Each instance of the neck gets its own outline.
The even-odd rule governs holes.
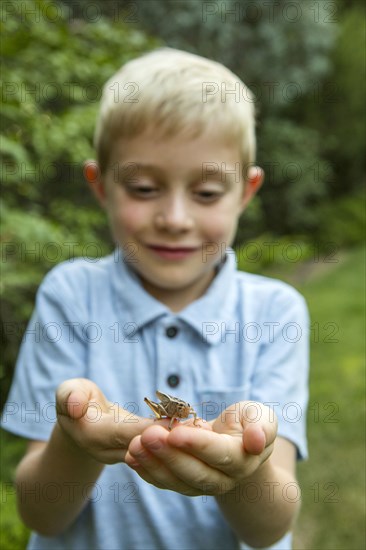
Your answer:
[[[206,277],[202,277],[195,285],[189,285],[188,287],[179,289],[179,291],[174,291],[174,289],[168,289],[156,287],[152,285],[146,280],[141,281],[143,286],[146,291],[159,301],[167,306],[172,312],[177,313],[202,296],[210,285],[216,274],[216,269],[206,274]]]

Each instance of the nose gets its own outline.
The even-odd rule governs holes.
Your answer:
[[[188,231],[194,226],[193,217],[186,199],[181,193],[170,193],[160,204],[156,216],[155,222],[158,229],[164,230],[173,233],[179,233]]]

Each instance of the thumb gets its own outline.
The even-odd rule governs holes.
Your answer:
[[[253,402],[247,401],[242,410],[241,422],[243,427],[243,446],[245,451],[250,454],[257,455],[261,454],[265,448],[273,444],[277,433],[277,419],[273,411],[266,406],[260,403],[252,401]]]
[[[79,378],[67,380],[59,385],[56,392],[56,410],[58,414],[74,419],[80,419],[85,415],[91,402],[96,403],[104,409],[108,409],[108,402],[104,395],[95,383],[87,379]]]

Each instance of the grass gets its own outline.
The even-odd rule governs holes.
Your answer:
[[[358,249],[341,256],[339,264],[333,264],[333,268],[320,277],[314,277],[300,287],[308,303],[312,319],[312,325],[318,329],[319,334],[312,332],[310,403],[308,422],[310,461],[299,466],[299,477],[303,490],[303,506],[296,533],[296,548],[358,550],[365,547],[364,519],[365,515],[365,387],[364,360],[365,356],[364,265],[364,249]],[[331,338],[330,331],[338,331]]]
[[[365,431],[364,368],[363,361],[365,356],[364,341],[365,326],[364,307],[364,248],[338,253],[335,262],[316,262],[308,260],[286,270],[286,266],[268,268],[265,274],[287,280],[301,291],[307,300],[311,315],[312,329],[311,373],[308,429],[310,460],[299,464],[298,475],[302,490],[302,509],[295,528],[294,545],[295,550],[359,550],[365,547],[364,523],[365,507],[364,493],[365,481]],[[1,502],[1,531],[0,545],[3,550],[19,550],[24,549],[28,534],[17,518],[15,511],[15,500],[9,483],[13,478],[15,465],[24,451],[24,442],[2,431],[1,440],[2,453],[1,466],[2,493]]]
[[[1,550],[23,550],[26,546],[29,535],[28,529],[22,524],[17,515],[15,497],[12,482],[14,478],[15,468],[25,450],[25,441],[2,430],[0,434],[1,462],[0,477],[0,490],[1,494],[0,509],[0,546]]]
[[[297,271],[292,268],[288,281],[298,288],[307,300],[311,317],[311,362],[310,395],[308,420],[309,460],[299,464],[298,475],[302,490],[302,509],[295,528],[294,545],[295,550],[311,549],[334,550],[359,550],[365,547],[364,519],[365,515],[365,380],[364,361],[365,355],[364,264],[365,252],[363,248],[338,254],[335,258],[339,261],[327,265],[306,263],[298,266]],[[286,273],[282,272],[280,277],[286,280]]]

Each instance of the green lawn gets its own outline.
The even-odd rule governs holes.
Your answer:
[[[272,267],[268,274],[289,281],[303,293],[308,302],[312,323],[312,361],[308,426],[310,460],[299,465],[298,473],[302,489],[303,506],[295,531],[295,550],[359,550],[365,547],[364,526],[365,502],[364,498],[365,476],[365,457],[364,450],[365,432],[364,367],[363,360],[365,356],[364,341],[364,248],[336,254],[336,262],[326,263],[309,261],[286,270],[286,266]],[[14,498],[10,484],[16,463],[24,448],[23,441],[2,432],[1,474],[2,486],[1,504],[0,547],[4,550],[19,550],[24,548],[27,532],[16,517]]]
[[[25,441],[2,430],[0,431],[1,453],[0,465],[1,463],[0,476],[1,497],[0,508],[0,546],[1,550],[24,550],[28,538],[28,531],[23,525],[17,517],[16,506],[12,481],[14,478],[15,467],[25,450]]]
[[[312,321],[312,339],[310,398],[308,425],[310,460],[299,465],[299,477],[302,487],[303,505],[296,532],[295,549],[359,550],[365,547],[364,519],[365,515],[365,372],[364,368],[365,348],[364,267],[365,253],[363,248],[339,255],[339,263],[326,266],[323,273],[321,266],[317,276],[316,271],[298,287],[307,299]]]

